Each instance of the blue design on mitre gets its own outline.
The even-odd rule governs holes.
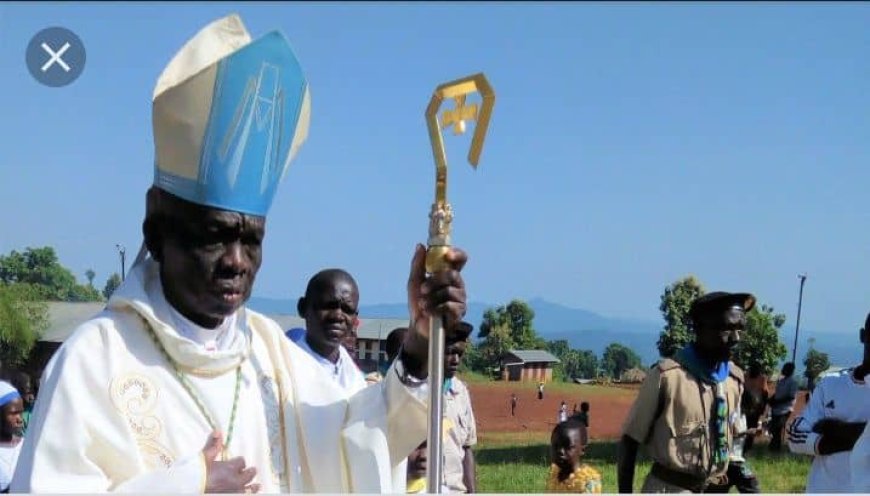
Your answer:
[[[205,123],[175,124],[199,139],[188,139],[189,146],[199,145],[198,164],[187,164],[174,168],[160,163],[160,152],[155,169],[155,185],[186,200],[203,205],[260,216],[265,216],[272,203],[278,186],[293,158],[307,135],[310,112],[308,86],[300,65],[285,37],[276,31],[246,45],[190,79],[214,77],[210,95],[191,94],[190,98],[210,104]]]

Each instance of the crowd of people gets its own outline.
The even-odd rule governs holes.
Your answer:
[[[441,268],[427,274],[425,246],[415,247],[407,282],[409,326],[397,333],[395,354],[386,374],[364,377],[354,359],[359,290],[351,274],[337,268],[314,274],[297,308],[306,329],[282,331],[275,322],[245,307],[261,262],[267,215],[279,182],[308,133],[310,102],[307,81],[285,37],[276,31],[253,41],[238,16],[231,15],[209,24],[184,45],[161,74],[154,90],[153,111],[155,153],[154,184],[145,194],[144,244],[125,281],[115,291],[103,311],[77,328],[47,364],[32,414],[25,410],[26,387],[2,382],[3,434],[0,444],[3,489],[15,492],[100,492],[111,491],[184,492],[406,492],[408,480],[416,485],[426,460],[416,456],[427,432],[429,323],[437,316],[443,323],[447,342],[445,383],[437,386],[445,396],[444,488],[454,492],[475,492],[473,446],[477,439],[468,391],[455,375],[472,327],[461,320],[467,307],[461,271],[467,255],[455,247],[444,251]]]
[[[76,329],[49,362],[36,392],[27,376],[15,373],[0,383],[0,490],[15,492],[324,492],[409,493],[426,491],[428,389],[436,386],[444,395],[443,492],[476,492],[477,428],[468,388],[456,375],[473,328],[464,320],[467,296],[461,272],[468,258],[462,249],[447,249],[443,268],[427,275],[424,246],[415,246],[407,281],[409,325],[392,331],[386,342],[390,365],[384,374],[364,376],[354,358],[360,289],[350,272],[330,268],[312,276],[296,308],[306,328],[286,330],[245,306],[262,261],[267,214],[280,181],[308,132],[310,101],[307,81],[285,37],[276,31],[253,41],[238,16],[229,16],[209,24],[180,49],[159,78],[153,94],[154,183],[146,193],[142,251],[102,312]],[[708,293],[692,304],[695,342],[651,369],[629,414],[618,450],[618,491],[632,492],[638,448],[645,447],[655,463],[642,488],[654,492],[723,492],[734,486],[742,492],[758,492],[760,486],[745,457],[766,403],[771,409],[774,440],[785,430],[791,451],[814,456],[808,491],[867,490],[870,402],[865,377],[870,370],[870,315],[860,335],[865,357],[860,366],[819,382],[807,408],[786,426],[794,405],[793,365],[787,369],[769,400],[749,385],[758,371],[742,372],[729,358],[756,300],[750,294]],[[547,491],[601,493],[601,473],[580,461],[588,444],[589,404],[584,402],[569,415],[563,401],[552,433]],[[444,384],[428,384],[428,343],[431,318],[440,318],[445,328]],[[511,396],[511,416],[516,414],[518,399]],[[261,93],[275,87],[280,95]]]
[[[858,337],[863,346],[863,360],[859,365],[832,376],[823,377],[811,394],[808,406],[791,421],[798,390],[794,377],[794,364],[786,363],[773,394],[767,397],[758,369],[745,373],[731,361],[731,354],[745,328],[746,314],[754,307],[755,299],[751,294],[715,292],[700,297],[692,303],[690,314],[695,334],[694,342],[678,352],[674,357],[660,360],[645,379],[625,425],[618,456],[618,482],[620,492],[632,492],[638,447],[644,446],[654,462],[643,484],[643,492],[727,492],[734,486],[739,492],[758,493],[763,487],[745,457],[761,427],[760,422],[766,407],[770,408],[770,450],[775,452],[781,449],[785,428],[789,447],[794,453],[814,456],[806,488],[807,492],[868,492],[866,472],[870,471],[870,454],[867,450],[867,422],[870,417],[870,390],[866,378],[870,370],[870,314]]]

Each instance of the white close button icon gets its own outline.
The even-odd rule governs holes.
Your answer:
[[[47,44],[43,42],[40,46],[50,55],[50,59],[41,67],[41,71],[46,72],[55,62],[62,67],[64,71],[69,72],[71,68],[62,60],[62,55],[70,48],[70,44],[68,42],[64,44],[62,48],[55,53]]]
[[[35,34],[28,44],[25,59],[30,74],[41,84],[51,87],[63,87],[75,81],[82,73],[86,60],[85,48],[80,38],[67,28],[55,26],[44,29]]]

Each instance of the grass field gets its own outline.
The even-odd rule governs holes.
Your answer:
[[[548,437],[539,433],[488,433],[480,436],[478,445],[475,449],[478,479],[478,491],[486,493],[544,493],[548,467]],[[793,456],[787,453],[776,455],[768,453],[765,445],[757,445],[749,455],[750,464],[757,474],[763,492],[786,493],[803,493],[810,464],[810,458]],[[602,473],[604,492],[617,493],[616,462],[616,443],[611,441],[593,442],[587,450],[584,462],[590,464]],[[636,471],[635,492],[639,492],[650,467],[649,461],[641,460]]]
[[[591,384],[580,386],[574,383],[566,382],[548,382],[545,387],[545,395],[576,395],[580,393],[596,398],[614,396],[623,396],[627,394],[634,394],[640,385],[628,385],[621,387],[612,385],[608,386]],[[494,381],[480,373],[472,372],[466,372],[461,375],[461,379],[468,384],[484,385],[489,389],[506,392],[507,393],[524,391],[537,392],[537,384],[533,382],[520,382]]]

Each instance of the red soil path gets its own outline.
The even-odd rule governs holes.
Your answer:
[[[468,385],[470,391],[479,434],[502,432],[524,432],[549,433],[556,424],[560,403],[564,400],[567,404],[569,416],[575,402],[588,401],[590,404],[590,437],[597,439],[617,439],[621,434],[621,427],[637,395],[637,387],[606,387],[598,386],[562,385],[555,387],[545,387],[544,400],[538,400],[534,384],[493,382],[491,383],[472,383]],[[516,392],[519,400],[515,418],[510,415],[510,394]],[[796,411],[800,411],[804,404],[804,394],[800,393]]]

